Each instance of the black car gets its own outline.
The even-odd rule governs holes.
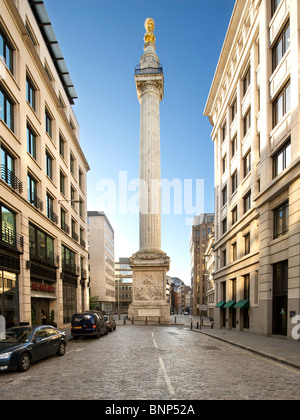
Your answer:
[[[106,323],[104,320],[102,313],[98,312],[89,311],[89,312],[74,314],[72,318],[71,327],[71,333],[72,337],[76,339],[76,338],[84,336],[94,336],[100,338],[102,334],[108,335],[108,328]]]
[[[64,332],[61,332],[51,326],[43,325],[44,326],[26,327],[15,327],[6,330],[5,338],[0,338],[0,371],[13,370],[17,370],[21,372],[27,371],[30,367],[31,363],[56,353],[59,357],[65,355],[67,340]]]

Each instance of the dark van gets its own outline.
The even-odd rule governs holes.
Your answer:
[[[102,314],[98,312],[89,311],[89,312],[74,314],[72,318],[71,327],[71,334],[74,339],[84,336],[94,336],[98,338],[102,335],[108,335],[108,328],[106,322],[105,322]]]

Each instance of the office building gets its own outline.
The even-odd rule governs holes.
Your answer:
[[[291,337],[293,316],[300,314],[300,260],[299,256],[300,230],[300,114],[299,110],[300,90],[299,58],[300,54],[300,4],[298,0],[270,0],[252,1],[237,0],[233,12],[204,112],[213,126],[212,137],[214,144],[215,168],[215,270],[214,274],[216,302],[215,314],[216,324],[222,327],[248,331],[266,335],[275,334]]]

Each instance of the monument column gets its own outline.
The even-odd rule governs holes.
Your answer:
[[[170,308],[166,301],[166,274],[169,269],[170,259],[161,249],[161,179],[160,156],[160,115],[159,106],[164,94],[164,81],[163,70],[156,52],[155,37],[153,32],[155,25],[153,19],[149,18],[145,21],[146,34],[145,38],[144,53],[135,71],[135,78],[137,93],[140,104],[140,220],[139,224],[140,248],[138,252],[131,257],[130,262],[133,274],[133,301],[129,309],[129,316],[137,320],[158,320],[162,323],[170,323]]]

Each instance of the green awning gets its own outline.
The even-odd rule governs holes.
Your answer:
[[[249,300],[241,300],[235,304],[234,307],[235,308],[245,309],[249,309]]]
[[[219,308],[221,308],[225,305],[226,301],[221,301],[214,307]]]
[[[230,300],[232,301],[228,301],[224,306],[224,308],[232,308],[236,303],[236,301],[234,300]]]

